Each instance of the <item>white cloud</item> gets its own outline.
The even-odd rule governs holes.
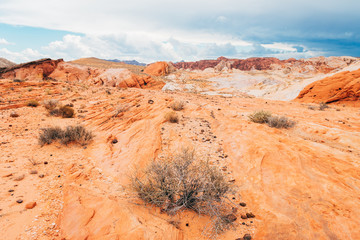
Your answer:
[[[39,51],[28,48],[24,50],[19,52],[15,52],[11,51],[6,48],[2,48],[1,50],[0,48],[0,56],[14,62],[20,63],[22,62],[26,62],[42,58],[46,57],[46,55],[40,53]]]
[[[9,42],[5,39],[4,38],[0,38],[0,45],[13,45],[14,43]]]

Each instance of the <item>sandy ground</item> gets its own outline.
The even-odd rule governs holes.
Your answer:
[[[245,208],[239,206],[234,228],[221,235],[218,239],[237,239],[248,233],[256,239],[359,239],[360,173],[360,113],[358,109],[344,106],[332,106],[324,111],[309,109],[308,104],[241,97],[207,96],[196,92],[186,93],[179,91],[166,92],[153,90],[104,88],[58,82],[54,83],[32,82],[18,83],[8,80],[1,80],[0,95],[0,219],[1,239],[206,239],[207,218],[190,212],[184,212],[175,216],[169,216],[150,206],[146,206],[128,189],[129,177],[134,169],[143,169],[151,160],[164,158],[175,153],[185,146],[196,148],[197,157],[210,159],[212,164],[221,168],[238,187],[238,194],[234,195],[234,203],[247,202]],[[72,144],[65,146],[58,143],[42,146],[37,142],[40,128],[51,126],[64,126],[82,124],[95,133],[95,139],[87,146]],[[25,106],[28,99],[59,99],[64,103],[73,103],[77,117],[69,119],[49,116],[42,105],[35,108]],[[276,129],[263,125],[249,122],[247,116],[254,111],[264,109],[276,115],[286,116],[298,123],[291,129]],[[168,106],[175,100],[185,101],[185,109],[177,112],[180,118],[179,124],[165,122],[164,115],[171,110]],[[240,215],[249,212],[255,213],[256,218],[243,220]],[[126,111],[114,117],[118,107],[125,107]],[[36,206],[29,210],[24,206],[31,202],[36,202]],[[9,117],[13,111],[20,115],[16,118]]]

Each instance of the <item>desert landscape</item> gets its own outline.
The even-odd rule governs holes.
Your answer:
[[[219,58],[212,60],[203,60],[195,62],[155,62],[144,66],[108,61],[96,58],[84,58],[70,61],[42,59],[20,64],[0,58],[0,219],[1,239],[180,239],[360,239],[360,77],[360,57],[320,57],[282,60],[267,57],[240,59]],[[171,161],[190,157],[196,173],[189,173],[193,198],[187,198],[192,202],[179,204],[186,194],[175,191],[159,203],[142,191],[155,191],[159,178],[147,175],[166,168],[168,175],[174,176]],[[210,171],[216,179],[206,177]],[[218,195],[212,196],[213,191],[219,191]],[[175,179],[185,184],[184,179]]]

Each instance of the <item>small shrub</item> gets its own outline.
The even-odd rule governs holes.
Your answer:
[[[34,100],[30,100],[27,102],[27,106],[34,107],[36,107],[40,105],[38,101]]]
[[[319,104],[319,110],[323,111],[324,110],[327,108],[329,108],[329,107],[326,103],[322,102]]]
[[[79,143],[82,145],[84,145],[92,140],[93,136],[93,134],[82,126],[77,125],[79,126],[69,126],[64,130],[59,127],[52,127],[41,129],[41,132],[39,138],[39,142],[42,146],[46,144],[50,144],[54,141],[59,141],[63,144],[67,145],[68,143],[73,142]]]
[[[10,113],[10,117],[15,118],[19,117],[19,114],[14,111]]]
[[[177,123],[179,122],[179,118],[177,114],[174,112],[168,112],[165,116],[166,121],[173,123]]]
[[[309,104],[308,109],[312,110],[316,110],[316,107],[311,105],[310,106]]]
[[[252,114],[248,116],[249,120],[255,123],[267,123],[269,118],[271,117],[271,113],[263,110],[259,110],[261,111],[257,111]]]
[[[132,186],[139,198],[146,202],[162,208],[167,214],[173,215],[180,211],[187,210],[195,211],[197,213],[210,216],[212,221],[213,230],[215,235],[227,229],[236,218],[235,216],[230,219],[232,208],[229,199],[229,194],[235,192],[234,187],[226,178],[222,171],[218,168],[209,164],[208,162],[196,159],[193,152],[188,149],[184,149],[181,153],[167,160],[161,160],[152,162],[146,169],[142,177],[134,176],[131,178]]]
[[[49,99],[51,100],[46,100],[43,102],[43,106],[49,111],[53,110],[54,109],[59,105],[59,101],[55,99]]]
[[[59,109],[59,111],[60,115],[64,118],[70,118],[74,117],[74,109],[72,107],[68,106],[61,106]]]
[[[122,113],[123,113],[129,110],[130,107],[128,105],[125,105],[121,106],[117,107],[117,108],[114,113],[113,116],[114,118],[121,114]]]
[[[269,117],[268,120],[267,124],[271,127],[276,128],[287,128],[285,129],[291,128],[295,126],[295,122],[283,116],[279,117],[277,116],[273,116],[275,117]]]
[[[185,103],[182,101],[176,101],[174,102],[170,105],[170,106],[172,110],[176,111],[180,111],[184,109]]]
[[[19,79],[14,79],[13,82],[19,82],[17,83],[22,82],[24,81]]]

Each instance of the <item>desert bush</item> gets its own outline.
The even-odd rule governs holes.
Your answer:
[[[63,144],[67,145],[68,143],[72,142],[81,143],[79,144],[84,145],[86,144],[92,140],[93,136],[92,132],[87,130],[82,126],[78,125],[79,126],[69,126],[64,130],[59,127],[53,127],[45,128],[41,129],[41,132],[39,138],[39,142],[41,145],[50,144],[54,141],[59,141]]]
[[[319,104],[319,110],[323,111],[324,110],[327,108],[329,108],[329,107],[326,103],[322,102]]]
[[[70,118],[74,117],[74,109],[72,107],[68,106],[61,106],[59,109],[59,114],[64,118]]]
[[[177,123],[179,122],[179,118],[177,114],[174,112],[167,112],[169,113],[165,114],[165,117],[166,121],[173,123]]]
[[[34,100],[30,100],[27,102],[27,106],[34,107],[36,107],[40,105],[38,101]]]
[[[14,111],[10,113],[10,117],[15,118],[19,117],[19,114]]]
[[[43,106],[49,111],[53,110],[54,109],[59,105],[59,101],[55,99],[49,99],[51,100],[46,100],[43,102]]]
[[[259,110],[261,111],[257,111],[252,114],[248,116],[249,120],[256,123],[267,123],[269,118],[271,117],[271,113],[263,110]]]
[[[121,114],[122,113],[123,113],[129,110],[131,108],[127,105],[124,105],[117,107],[115,111],[114,112],[113,116],[114,118]]]
[[[213,226],[211,231],[215,231],[215,235],[227,229],[237,217],[229,218],[229,213],[232,208],[228,195],[235,192],[234,187],[226,178],[221,170],[205,161],[195,159],[194,152],[188,149],[184,149],[181,153],[169,159],[165,160],[154,161],[147,167],[142,176],[135,174],[131,177],[132,187],[137,194],[137,196],[145,202],[160,207],[170,215],[174,215],[180,211],[187,210],[195,211],[197,213],[209,216],[212,220]]]
[[[176,101],[174,102],[170,105],[170,106],[172,110],[176,111],[180,111],[184,109],[185,103],[182,101]]]
[[[13,82],[19,82],[17,83],[22,82],[24,81],[19,79],[14,79]]]
[[[277,128],[287,128],[285,129],[291,128],[295,126],[295,122],[283,116],[279,117],[280,116],[275,116],[273,117],[269,117],[267,123],[270,127]]]

